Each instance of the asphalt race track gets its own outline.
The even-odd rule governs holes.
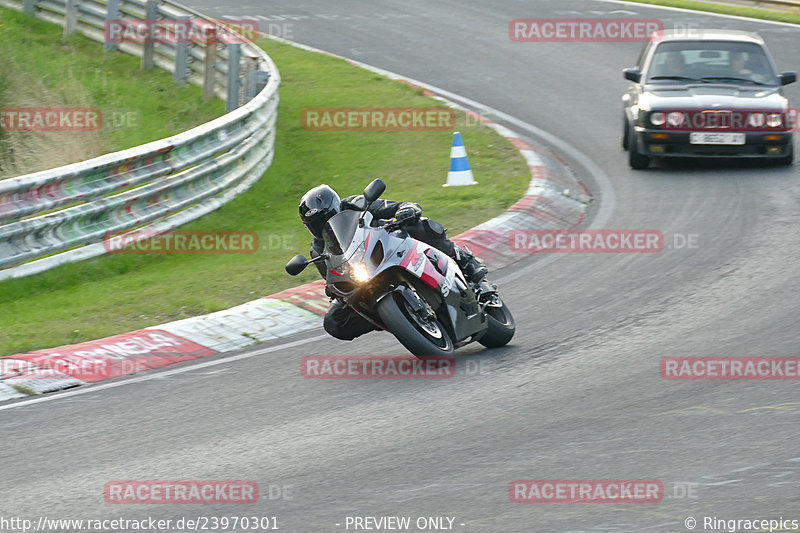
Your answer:
[[[510,347],[492,351],[469,346],[459,351],[457,377],[445,380],[308,380],[300,376],[300,359],[306,355],[403,354],[403,348],[388,333],[375,333],[351,343],[335,341],[318,331],[226,356],[45,397],[21,406],[0,407],[0,515],[82,519],[245,515],[277,517],[281,532],[344,532],[347,516],[455,517],[452,528],[464,532],[681,532],[691,516],[703,532],[704,519],[800,519],[800,396],[795,381],[667,381],[659,375],[659,360],[666,356],[800,356],[800,284],[798,280],[800,193],[797,168],[717,162],[661,164],[646,171],[631,171],[621,147],[622,68],[633,65],[642,43],[515,43],[508,36],[508,22],[516,17],[659,17],[667,28],[680,24],[756,31],[766,39],[780,70],[799,70],[800,28],[612,2],[581,0],[478,1],[294,0],[252,2],[196,0],[189,5],[213,16],[264,16],[262,30],[279,26],[294,40],[414,78],[502,112],[494,117],[528,139],[555,147],[596,196],[586,227],[661,230],[666,248],[657,254],[556,254],[532,258],[493,274],[517,320],[519,330]],[[103,486],[108,480],[254,480],[261,486],[261,499],[252,505],[110,505],[103,500]],[[665,495],[661,503],[512,503],[507,490],[515,479],[650,479],[663,481]],[[800,106],[800,83],[785,88],[795,106]]]

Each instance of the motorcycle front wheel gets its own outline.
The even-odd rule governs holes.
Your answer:
[[[488,330],[482,337],[478,339],[479,343],[488,348],[492,348],[505,346],[513,338],[515,331],[515,322],[513,316],[510,311],[502,300],[498,295],[493,295],[491,299],[486,305],[485,309],[488,325]]]
[[[378,303],[377,310],[383,323],[404,347],[417,356],[452,356],[454,351],[454,344],[440,322],[434,318],[424,319],[415,313],[403,296],[394,292],[389,294]]]

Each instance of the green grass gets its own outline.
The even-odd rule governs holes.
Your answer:
[[[459,113],[458,124],[479,186],[444,188],[453,132],[317,132],[301,128],[301,110],[312,107],[428,107],[441,105],[415,89],[352,66],[347,62],[264,39],[259,42],[275,60],[282,75],[275,158],[270,169],[249,191],[218,210],[181,229],[258,231],[262,242],[269,245],[269,237],[281,244],[246,255],[111,255],[65,266],[31,277],[0,282],[0,355],[89,340],[225,308],[317,278],[313,267],[297,278],[290,278],[282,268],[294,253],[307,253],[310,237],[298,219],[297,206],[300,197],[309,187],[326,182],[343,195],[358,194],[371,179],[381,176],[388,184],[385,198],[420,202],[425,215],[443,222],[452,236],[504,211],[523,194],[531,174],[515,147],[487,127],[473,123]]]
[[[27,387],[20,385],[12,385],[13,388],[17,391],[23,394],[25,394],[31,396],[35,396],[37,393],[33,390],[28,387]]]
[[[78,34],[62,39],[63,29],[57,25],[42,21],[10,9],[0,8],[0,91],[6,89],[2,102],[4,107],[94,107],[104,112],[104,128],[98,133],[91,134],[92,156],[132,147],[176,134],[208,121],[225,113],[224,103],[217,98],[203,103],[200,88],[195,86],[177,87],[170,74],[158,69],[140,70],[140,59],[118,52],[104,54],[99,44]],[[42,167],[27,170],[39,170],[64,163],[53,155],[77,133],[69,132],[0,132],[0,171],[3,158],[32,146],[46,163]],[[115,126],[108,118],[111,110],[130,112],[136,120]],[[49,140],[46,144],[37,142],[44,136]]]
[[[800,14],[754,8],[716,4],[691,0],[629,0],[631,1],[646,4],[660,5],[685,9],[718,13],[760,19],[800,24]]]
[[[7,80],[7,75],[2,75],[0,78],[0,109],[7,107],[6,102]],[[5,73],[9,71],[11,67],[7,57],[3,50],[4,46],[0,40],[0,72]],[[0,21],[0,35],[3,30],[4,24]],[[3,132],[0,128],[0,141],[3,136]]]

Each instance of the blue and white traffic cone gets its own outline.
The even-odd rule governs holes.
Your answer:
[[[465,148],[459,132],[454,132],[453,144],[451,150],[451,156],[450,167],[447,178],[447,182],[443,186],[445,187],[450,186],[473,185],[477,183],[474,178],[468,162]]]

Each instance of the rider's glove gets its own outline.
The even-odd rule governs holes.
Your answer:
[[[411,207],[405,207],[398,210],[395,214],[395,216],[391,223],[394,225],[400,226],[407,225],[412,225],[417,222],[420,214],[418,211]]]
[[[331,290],[329,286],[326,285],[325,289],[325,293],[329,298],[333,299],[337,298],[337,295]]]

